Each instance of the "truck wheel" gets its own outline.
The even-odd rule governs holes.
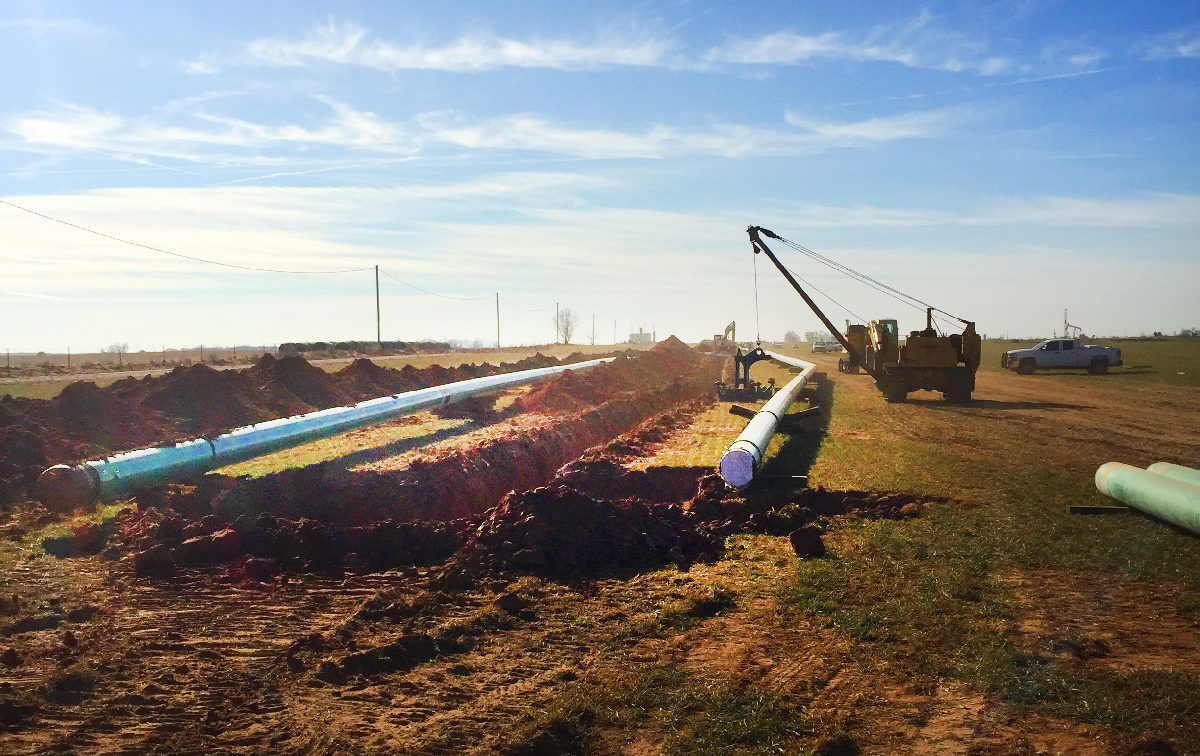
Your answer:
[[[1094,358],[1088,368],[1088,372],[1095,375],[1102,375],[1107,373],[1109,365],[1107,358]]]
[[[1032,358],[1024,358],[1019,361],[1016,371],[1018,374],[1025,375],[1032,375],[1036,369],[1036,360]]]

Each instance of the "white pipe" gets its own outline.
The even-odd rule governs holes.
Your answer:
[[[740,488],[749,484],[760,467],[768,444],[775,434],[779,422],[789,407],[797,398],[815,371],[816,364],[764,350],[768,356],[782,363],[801,368],[802,372],[775,394],[750,421],[737,439],[722,456],[719,467],[720,476],[730,485]]]

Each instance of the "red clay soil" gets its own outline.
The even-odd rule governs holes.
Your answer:
[[[419,459],[400,472],[348,471],[337,460],[217,487],[224,488],[210,507],[227,520],[267,513],[289,518],[310,518],[343,525],[363,525],[388,519],[440,521],[479,514],[496,504],[508,491],[532,489],[552,479],[558,469],[590,448],[625,433],[655,413],[695,400],[709,392],[721,361],[705,357],[676,341],[661,351],[651,350],[630,358],[618,358],[606,375],[630,373],[654,388],[620,392],[605,390],[599,382],[592,395],[598,404],[503,434],[481,439],[478,443],[435,457]],[[554,380],[536,388],[538,402],[554,403],[575,389],[575,382]],[[593,381],[587,374],[610,365],[601,365],[580,372],[584,380]],[[635,385],[635,379],[617,379],[617,385]],[[679,358],[690,353],[690,364]]]
[[[361,358],[337,373],[328,374],[295,355],[277,359],[265,354],[251,369],[218,371],[203,364],[177,368],[164,376],[122,379],[102,389],[90,382],[73,383],[51,400],[0,398],[0,506],[26,498],[37,475],[50,464],[76,462],[116,452],[199,435],[212,435],[240,426],[396,393],[481,376],[579,361],[587,356],[576,353],[561,361],[539,354],[514,363],[467,365],[450,369],[441,367],[388,369]]]

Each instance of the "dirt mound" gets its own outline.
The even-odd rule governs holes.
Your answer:
[[[401,522],[386,520],[346,527],[306,518],[295,519],[266,514],[255,517],[244,515],[234,520],[211,514],[193,521],[172,510],[150,507],[139,513],[132,512],[119,519],[114,555],[127,554],[137,573],[167,575],[182,567],[206,567],[257,560],[246,572],[258,572],[262,581],[261,559],[287,569],[312,571],[353,563],[377,572],[395,567],[441,563],[458,548],[466,522]],[[93,537],[74,550],[93,554],[105,545],[89,546],[99,538]],[[53,544],[58,549],[75,548],[75,541]],[[63,553],[59,556],[74,556],[79,554]]]
[[[313,365],[303,358],[296,355],[290,355],[277,359],[265,354],[254,366],[243,372],[245,376],[256,383],[262,391],[274,394],[290,394],[311,408],[322,409],[348,403],[353,400],[338,388],[337,382],[330,374]]]
[[[117,389],[126,397],[144,406],[156,409],[175,419],[177,431],[193,433],[214,433],[277,416],[309,411],[309,405],[292,397],[283,397],[258,391],[254,381],[245,374],[230,370],[220,371],[200,364],[177,368],[159,379],[146,379],[134,385]]]
[[[697,528],[693,519],[680,507],[673,505],[650,506],[640,500],[610,501],[598,500],[564,486],[509,494],[484,520],[463,552],[462,560],[482,559],[498,566],[550,575],[587,573],[619,567],[642,568],[658,566],[674,561],[684,564],[700,559],[713,557],[722,550],[720,539]]]
[[[697,379],[702,379],[710,387],[720,369],[721,360],[695,351],[672,336],[646,352],[627,352],[616,357],[613,362],[601,364],[585,371],[569,371],[553,377],[538,385],[519,401],[527,411],[549,413],[573,412],[627,392],[651,390],[680,380],[694,386]]]
[[[344,393],[350,396],[375,398],[419,388],[418,381],[410,381],[403,372],[380,366],[368,359],[358,358],[346,367],[334,374],[334,379]]]

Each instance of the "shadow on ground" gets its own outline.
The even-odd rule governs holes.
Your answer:
[[[973,399],[970,404],[953,404],[940,399],[909,398],[908,403],[919,405],[939,410],[968,411],[974,409],[1001,410],[1089,410],[1097,408],[1090,405],[1042,401],[1003,401],[983,399]]]
[[[781,480],[790,481],[793,476],[806,476],[816,460],[829,424],[832,410],[834,382],[827,377],[818,383],[815,390],[810,396],[810,406],[817,408],[817,412],[803,419],[798,428],[787,434],[787,439],[776,455],[768,461],[746,492],[751,493],[758,489],[771,486]]]

